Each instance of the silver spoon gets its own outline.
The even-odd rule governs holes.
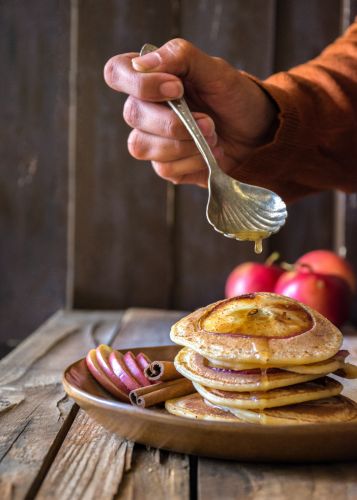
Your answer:
[[[262,240],[279,231],[286,221],[287,211],[285,203],[276,193],[264,188],[240,182],[225,174],[220,168],[208,144],[191,113],[184,98],[167,101],[170,106],[179,117],[191,135],[206,163],[209,171],[208,182],[208,200],[206,210],[206,215],[209,223],[213,226],[215,230],[227,237],[239,240],[249,240],[255,242],[255,253],[262,253]],[[153,44],[145,44],[142,48],[140,54],[141,56],[158,49]]]

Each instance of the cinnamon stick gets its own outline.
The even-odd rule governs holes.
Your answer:
[[[165,381],[177,379],[183,377],[176,369],[173,362],[169,361],[153,361],[150,365],[146,367],[144,372],[146,377],[151,381]]]
[[[131,391],[129,395],[130,402],[134,405],[145,408],[167,401],[166,400],[187,395],[195,392],[192,382],[182,376],[180,379],[177,379],[155,385],[148,386]]]

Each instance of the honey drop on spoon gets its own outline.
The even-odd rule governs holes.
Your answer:
[[[257,255],[258,254],[262,253],[263,247],[263,239],[258,239],[254,241],[254,251]]]

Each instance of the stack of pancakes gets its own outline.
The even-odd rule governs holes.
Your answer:
[[[343,339],[341,332],[319,313],[292,299],[269,293],[256,293],[224,300],[198,310],[182,319],[171,328],[171,339],[178,344],[185,346],[176,356],[175,367],[184,376],[192,381],[198,393],[166,402],[167,411],[175,414],[200,419],[245,421],[272,424],[289,423],[350,421],[357,418],[357,405],[352,401],[340,395],[343,388],[342,383],[326,375],[333,373],[350,378],[357,378],[357,367],[345,362],[348,352],[340,350]]]

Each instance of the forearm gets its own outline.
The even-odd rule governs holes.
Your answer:
[[[281,195],[288,199],[293,199],[309,192],[338,188],[347,192],[357,190],[357,110],[357,23],[354,23],[344,35],[328,47],[314,60],[285,72],[275,74],[263,82],[254,79],[274,100],[279,110],[279,125],[272,142],[256,150],[242,166],[247,171],[260,162],[272,176],[272,187],[277,186]]]

